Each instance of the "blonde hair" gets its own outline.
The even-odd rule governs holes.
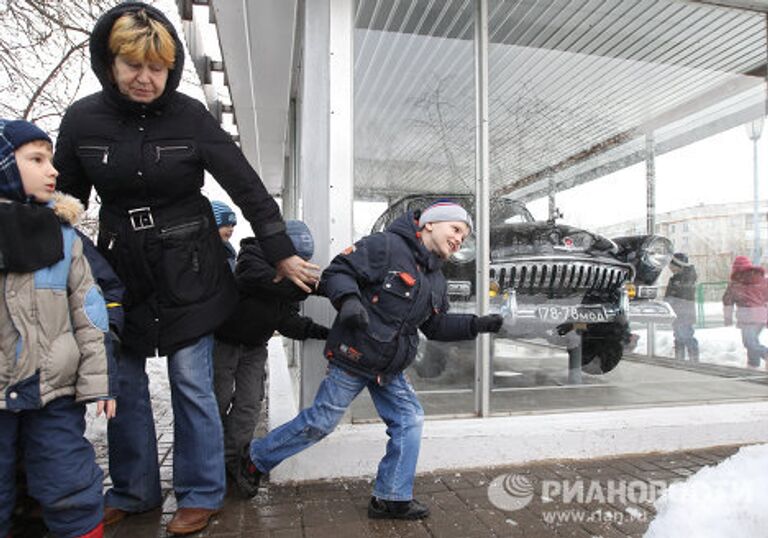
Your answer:
[[[176,44],[169,30],[159,21],[154,19],[147,15],[146,10],[141,10],[126,13],[119,17],[113,24],[108,41],[109,49],[114,56],[121,55],[132,61],[139,62],[152,62],[161,63],[170,70],[175,64]]]

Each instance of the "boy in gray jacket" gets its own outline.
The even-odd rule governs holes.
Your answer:
[[[72,227],[82,212],[82,206],[75,199],[55,193],[57,172],[53,166],[51,141],[44,132],[29,122],[0,120],[0,313],[0,536],[8,535],[15,494],[14,476],[18,447],[22,448],[28,479],[28,490],[41,504],[46,525],[55,536],[96,538],[102,536],[102,472],[96,463],[93,448],[84,437],[86,401],[97,401],[97,412],[112,417],[115,413],[115,401],[110,398],[105,340],[108,329],[108,317],[103,297],[95,284],[79,238]]]

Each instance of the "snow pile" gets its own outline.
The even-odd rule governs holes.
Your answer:
[[[672,484],[667,491],[655,504],[657,516],[651,523],[643,538],[664,538],[682,536],[694,536],[698,538],[750,538],[765,537],[768,532],[768,509],[766,505],[766,495],[768,491],[768,445],[742,447],[739,452],[715,466],[703,468],[685,482]]]
[[[746,367],[747,360],[746,351],[741,341],[741,331],[734,326],[700,329],[696,329],[694,337],[699,341],[701,362],[735,367]],[[663,357],[674,357],[674,342],[672,330],[657,328],[655,334],[655,355]],[[647,342],[647,330],[632,327],[632,332],[638,335],[639,339],[635,351],[642,354],[646,348]],[[761,343],[768,346],[768,331],[764,331],[760,336]]]

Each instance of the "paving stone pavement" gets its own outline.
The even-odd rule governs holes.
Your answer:
[[[352,538],[364,537],[411,538],[431,537],[446,538],[524,537],[529,538],[571,537],[576,538],[617,538],[642,536],[655,514],[652,499],[662,486],[685,479],[703,467],[716,464],[737,451],[739,446],[660,454],[650,454],[584,461],[559,461],[536,464],[420,474],[416,479],[415,496],[430,506],[432,512],[429,518],[416,522],[369,520],[366,513],[372,480],[339,480],[291,485],[266,484],[254,499],[244,501],[233,491],[229,491],[223,508],[206,530],[190,536],[232,538],[313,538],[317,537]],[[165,499],[162,509],[130,517],[108,528],[106,538],[168,537],[165,527],[176,508],[171,486],[172,452],[172,427],[169,418],[158,417],[158,448]],[[106,449],[97,446],[99,461],[106,468]]]

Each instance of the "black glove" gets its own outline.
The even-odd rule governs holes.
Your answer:
[[[474,317],[474,326],[477,333],[496,333],[501,329],[503,322],[502,316],[498,314],[492,314],[490,315]]]
[[[367,312],[357,296],[352,295],[345,299],[339,311],[339,321],[344,325],[350,328],[354,328],[365,329],[369,323],[369,318]]]
[[[316,323],[312,323],[309,327],[307,331],[307,338],[313,339],[324,340],[328,338],[329,333],[329,329],[322,325]]]

